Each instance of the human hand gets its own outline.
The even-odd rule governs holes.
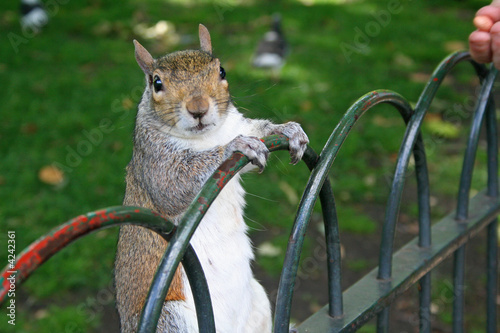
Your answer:
[[[478,62],[483,63],[487,63],[492,62],[496,68],[500,69],[500,0],[494,0],[491,5],[482,8],[478,10],[474,19],[473,22],[477,29],[469,37],[469,47],[472,58]]]

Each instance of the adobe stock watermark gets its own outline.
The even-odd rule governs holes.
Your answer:
[[[94,296],[89,296],[83,301],[77,305],[76,311],[76,315],[81,318],[87,323],[97,320],[101,317],[106,307],[110,306],[115,302],[115,298],[114,285],[113,287],[114,280],[111,280],[109,284],[103,288],[98,291]],[[64,333],[84,332],[83,328],[79,326],[77,321],[70,321],[65,325],[64,329]]]
[[[321,267],[325,267],[327,259],[327,249],[325,240],[324,236],[317,235],[315,239],[316,245],[312,251],[311,255],[302,259],[300,264],[298,268],[293,289],[294,293],[300,289],[302,283],[306,281],[311,278],[313,278],[321,271]],[[278,293],[278,289],[275,289],[267,293],[273,307],[277,297]],[[289,332],[293,332],[293,327],[290,327],[291,331]]]
[[[387,8],[379,10],[371,14],[373,19],[365,23],[363,27],[356,26],[354,29],[355,34],[352,43],[341,42],[340,47],[347,63],[351,63],[351,56],[354,54],[362,54],[367,55],[370,51],[370,44],[373,38],[377,37],[381,32],[385,28],[391,23],[392,16],[401,13],[403,9],[403,1],[399,0],[389,0],[387,4]],[[412,0],[406,0],[407,3]]]
[[[226,12],[230,12],[234,10],[235,6],[234,1],[231,1],[227,0],[223,2],[218,2],[213,4],[214,9],[221,22],[224,21],[224,15]]]
[[[65,145],[66,155],[63,163],[57,161],[53,161],[52,165],[66,173],[70,173],[81,164],[84,158],[87,157],[93,153],[95,148],[103,143],[105,135],[111,133],[117,128],[111,118],[102,118],[98,125],[89,130],[85,129],[80,132],[83,137],[76,145]],[[125,119],[129,116],[130,108],[123,107],[123,101],[127,100],[131,101],[140,99],[144,90],[144,86],[140,85],[133,88],[130,93],[114,100],[111,105],[111,112],[114,114],[118,114],[118,121]]]
[[[448,123],[457,128],[459,128],[465,124],[465,128],[469,130],[467,122],[472,121],[477,107],[477,102],[480,96],[481,91],[481,87],[479,84],[475,89],[473,93],[465,97],[462,102],[456,102],[452,104],[441,113],[442,121]],[[415,172],[415,168],[420,167],[425,163],[433,156],[440,153],[439,147],[446,143],[449,139],[438,134],[431,134],[427,133],[427,135],[422,135],[422,143],[426,150],[415,155],[413,151],[412,156],[413,160],[410,160],[408,169],[405,175],[405,178],[413,177]],[[385,182],[390,185],[392,183],[394,176],[394,169],[393,171],[384,173]],[[492,96],[497,89],[498,84],[496,82],[491,92]]]
[[[21,31],[22,35],[12,32],[8,32],[7,36],[12,48],[16,54],[19,52],[19,47],[24,44],[26,44],[36,36],[39,30],[39,27],[30,25],[23,25]],[[46,12],[49,19],[55,16],[59,11],[61,6],[66,4],[71,0],[48,0],[44,2],[44,8]]]
[[[8,319],[7,321],[9,325],[16,326],[16,276],[19,271],[15,270],[16,252],[16,235],[15,231],[8,231],[7,235],[8,239],[7,241],[8,265],[7,264],[9,277],[5,278],[8,282],[9,287],[7,295],[9,299],[7,307],[6,307],[8,312],[7,315]]]
[[[466,285],[459,285],[455,286],[449,279],[443,280],[443,285],[438,288],[438,294],[434,296],[429,307],[422,308],[422,313],[430,312],[431,316],[445,313],[450,307],[458,296],[465,294],[467,287]],[[423,331],[431,328],[432,320],[425,315],[421,318],[419,311],[413,313],[410,317],[406,319],[408,324],[414,327],[421,327]],[[401,332],[405,333],[405,331]]]

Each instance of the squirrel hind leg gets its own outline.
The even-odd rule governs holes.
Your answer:
[[[195,310],[189,306],[183,301],[171,301],[164,304],[160,318],[158,324],[156,332],[174,332],[185,333],[198,332],[198,326],[196,314]]]

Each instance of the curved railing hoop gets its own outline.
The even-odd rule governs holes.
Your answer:
[[[380,253],[379,260],[379,279],[389,279],[391,275],[393,247],[395,230],[404,182],[411,153],[417,142],[423,120],[432,101],[445,77],[457,64],[466,60],[470,60],[470,54],[465,51],[460,51],[452,54],[445,58],[436,68],[420,96],[415,108],[415,112],[406,130],[398,156],[398,161],[396,166],[386,211],[386,215],[383,227]],[[421,245],[426,246],[430,246],[430,209],[428,206],[424,211],[424,216],[420,216],[420,228],[425,230],[421,235]],[[480,73],[484,73],[481,66],[472,63],[480,78],[483,79]],[[419,183],[425,179],[420,179]]]
[[[290,320],[291,304],[302,246],[306,229],[318,196],[326,180],[332,165],[343,143],[358,120],[370,109],[376,105],[383,103],[387,103],[394,106],[402,116],[405,123],[409,120],[412,114],[412,109],[408,101],[399,94],[388,90],[377,90],[366,94],[356,101],[348,110],[335,128],[322,151],[316,165],[311,174],[301,199],[290,237],[285,258],[283,271],[280,277],[279,287],[276,301],[274,323],[274,332],[288,332]],[[342,315],[342,310],[330,307],[330,315],[338,317]],[[342,292],[338,290],[334,293],[338,295]],[[336,277],[340,281],[340,276]]]
[[[116,206],[81,215],[57,227],[31,244],[28,248],[18,255],[14,265],[5,267],[0,276],[0,304],[5,300],[10,288],[11,280],[15,281],[16,287],[21,285],[35,270],[61,249],[83,236],[95,231],[115,226],[132,225],[141,226],[156,232],[167,240],[175,229],[174,224],[157,213],[145,208]],[[211,301],[206,280],[203,271],[195,253],[189,245],[183,261],[194,296],[200,330],[215,332]]]

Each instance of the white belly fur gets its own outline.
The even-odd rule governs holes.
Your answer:
[[[264,290],[260,284],[253,278],[250,262],[253,258],[253,254],[250,240],[246,233],[247,228],[242,216],[244,204],[244,191],[239,182],[239,176],[235,176],[225,187],[209,209],[194,234],[191,243],[203,268],[207,281],[212,301],[217,332],[221,333],[256,332],[271,332],[270,305]],[[192,328],[197,326],[193,297],[186,277],[184,277],[186,301],[187,307],[182,307],[183,314],[186,318],[186,326]]]
[[[227,333],[252,332],[259,333],[271,332],[271,317],[270,304],[264,289],[253,277],[250,264],[254,257],[250,240],[247,234],[247,227],[243,219],[244,199],[245,192],[240,183],[240,176],[236,175],[224,188],[209,209],[191,239],[191,243],[200,261],[206,277],[212,301],[217,333]],[[218,145],[224,145],[240,134],[234,130],[246,127],[238,125],[244,118],[237,112],[232,112],[226,120],[220,133],[225,133],[225,136],[217,135],[204,137],[202,141],[206,149]],[[180,307],[176,306],[174,311],[182,310],[182,314],[186,319],[186,332],[196,332],[197,323],[193,297],[187,278],[184,275],[184,282],[186,299],[185,306]],[[198,149],[202,146],[201,141],[192,142],[192,146]],[[174,310],[166,304],[166,310]]]

